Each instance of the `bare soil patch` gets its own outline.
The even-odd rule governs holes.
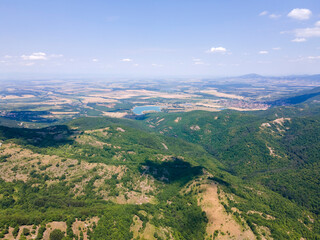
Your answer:
[[[177,117],[174,121],[174,122],[178,123],[181,119],[181,117]]]
[[[48,223],[46,225],[46,231],[44,232],[43,239],[45,240],[49,240],[50,234],[53,230],[57,229],[61,230],[61,231],[66,233],[67,227],[67,226],[66,222],[59,222],[56,221]]]
[[[14,228],[13,227],[9,227],[9,232],[4,237],[4,239],[11,240],[20,239],[22,233],[24,228],[28,229],[30,232],[30,234],[26,236],[26,239],[35,239],[37,235],[39,227],[38,225],[36,229],[33,229],[33,225],[23,225],[19,227],[19,231],[17,236],[18,237],[14,238],[13,233]],[[34,232],[34,233],[31,232],[35,231]]]
[[[225,210],[219,199],[217,189],[217,184],[213,183],[209,184],[203,184],[201,187],[202,193],[198,194],[202,201],[199,201],[200,206],[202,207],[203,211],[205,211],[208,218],[207,233],[209,236],[214,234],[215,230],[220,231],[216,239],[240,239],[238,240],[247,239],[256,239],[252,231],[248,228],[245,229],[240,225],[236,222],[232,215],[228,215]],[[224,235],[220,234],[224,232]]]
[[[79,240],[81,231],[83,234],[83,238],[84,240],[88,240],[88,233],[87,235],[88,230],[92,231],[93,229],[92,230],[93,223],[97,224],[99,220],[99,217],[93,217],[93,218],[83,221],[82,221],[78,219],[73,223],[72,228],[73,232],[78,238]]]
[[[164,227],[157,228],[149,222],[147,222],[144,229],[143,228],[143,223],[139,217],[135,215],[133,218],[133,223],[130,227],[130,231],[133,232],[133,239],[138,239],[136,238],[143,239],[154,240],[158,239],[154,237],[155,233],[162,239],[167,239],[169,240],[174,239],[170,230],[171,229],[163,228]]]

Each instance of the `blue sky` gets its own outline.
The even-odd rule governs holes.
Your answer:
[[[228,0],[224,1],[204,0],[90,0],[53,0],[0,0],[0,72],[2,76],[20,77],[25,76],[53,76],[57,75],[96,76],[229,76],[253,73],[268,75],[309,74],[320,73],[320,0]]]

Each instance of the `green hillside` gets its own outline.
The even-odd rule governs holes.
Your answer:
[[[318,214],[320,198],[319,191],[319,169],[320,117],[316,116],[300,117],[292,117],[292,113],[285,117],[287,109],[285,107],[282,114],[275,114],[273,109],[269,110],[262,116],[232,111],[225,111],[217,113],[201,112],[180,113],[169,115],[150,116],[145,122],[154,126],[157,131],[169,136],[176,136],[191,142],[200,144],[213,156],[223,163],[226,171],[247,181],[259,182],[282,194],[289,199],[293,200]],[[290,179],[295,179],[294,183]],[[165,119],[159,122],[161,118]]]
[[[303,117],[278,118],[270,109],[270,114],[257,114],[226,111],[215,113],[199,111],[169,114],[151,114],[144,120],[132,120],[105,118],[80,118],[63,125],[37,129],[0,127],[0,168],[3,173],[0,182],[0,226],[2,239],[13,231],[20,236],[28,238],[32,236],[42,239],[42,235],[48,235],[56,221],[65,224],[66,240],[88,235],[92,239],[211,239],[219,235],[233,235],[232,230],[218,230],[211,232],[205,227],[211,224],[210,213],[201,202],[205,200],[206,186],[218,186],[218,202],[223,208],[226,215],[245,233],[250,232],[258,239],[317,239],[319,235],[319,158],[318,153],[320,123],[318,117]],[[34,226],[34,232],[23,236],[23,226]],[[76,232],[74,226],[88,220],[87,227]]]

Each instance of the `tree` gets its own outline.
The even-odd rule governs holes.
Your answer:
[[[23,228],[23,230],[22,234],[26,236],[30,234],[30,230],[27,228]]]
[[[80,235],[80,240],[83,240],[84,238],[83,232],[81,230]]]
[[[20,226],[16,225],[13,231],[13,233],[12,233],[15,238],[17,237],[19,231],[19,227]]]
[[[26,236],[22,234],[21,235],[19,239],[20,240],[27,240]]]
[[[50,234],[50,240],[60,240],[64,237],[64,233],[60,230],[58,229],[54,229]]]

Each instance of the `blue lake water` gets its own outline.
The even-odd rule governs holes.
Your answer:
[[[134,107],[132,111],[136,114],[139,115],[143,114],[144,111],[153,111],[160,112],[163,107],[164,106],[137,106],[139,107]]]

